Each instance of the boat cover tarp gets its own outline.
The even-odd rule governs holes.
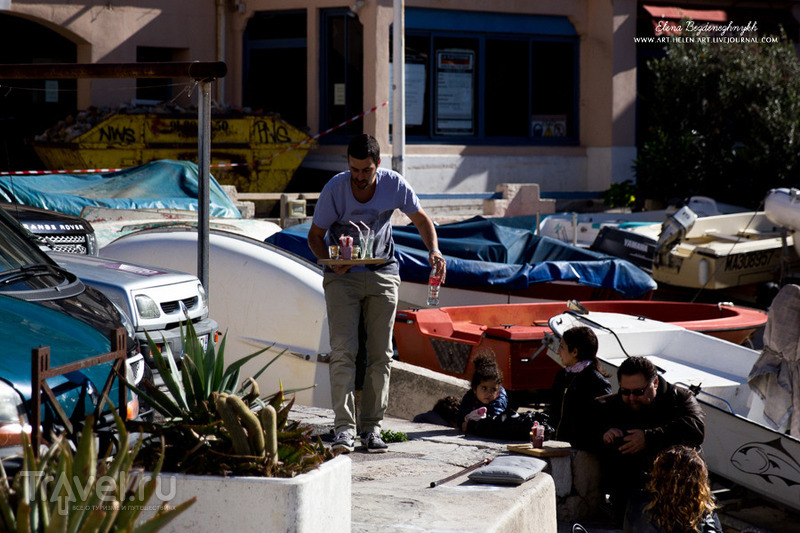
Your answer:
[[[556,240],[538,236],[526,229],[505,226],[488,219],[471,219],[467,221],[437,226],[438,246],[447,259],[447,285],[453,287],[493,286],[513,290],[523,290],[536,283],[555,281],[572,281],[592,287],[612,289],[626,298],[634,299],[656,289],[657,285],[650,276],[630,262],[572,246]],[[402,280],[426,283],[430,272],[427,253],[415,226],[393,226],[395,253],[400,266]],[[307,223],[288,227],[265,240],[315,263],[316,259],[307,245],[307,235],[311,224]]]
[[[97,206],[130,209],[169,209],[198,210],[198,166],[188,161],[160,160],[135,167],[108,173],[0,176],[0,197],[8,201],[80,216],[82,209],[87,206]],[[215,179],[210,175],[209,180],[210,216],[230,218],[241,218],[240,212]]]
[[[800,439],[800,343],[797,336],[800,331],[800,285],[788,284],[781,289],[771,304],[763,337],[764,348],[752,368],[748,378],[749,385],[764,401],[764,416],[778,430],[789,420],[789,431],[792,436]]]

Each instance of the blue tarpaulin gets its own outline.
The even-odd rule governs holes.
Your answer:
[[[85,206],[98,206],[125,209],[177,209],[198,211],[198,166],[194,163],[184,161],[160,160],[116,172],[88,174],[65,174],[0,176],[0,197],[7,201],[79,216]],[[240,212],[215,179],[211,175],[209,192],[210,204],[210,217],[241,218]]]
[[[447,259],[447,286],[465,288],[485,286],[501,287],[510,290],[523,290],[534,284],[551,281],[572,281],[592,287],[612,289],[627,299],[639,298],[658,286],[649,275],[628,261],[569,245],[558,240],[538,236],[526,229],[507,226],[489,219],[477,218],[462,222],[437,226],[438,246]],[[430,272],[427,253],[415,226],[393,226],[395,251],[400,267],[402,280],[426,283]],[[270,236],[266,241],[313,262],[317,262],[306,242],[310,223],[292,226]]]

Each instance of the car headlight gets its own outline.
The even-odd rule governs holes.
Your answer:
[[[202,307],[203,309],[207,309],[208,305],[208,300],[206,292],[202,284],[198,282],[198,291],[200,295],[201,299]]]
[[[21,435],[23,431],[30,433],[31,429],[28,423],[28,419],[24,407],[23,401],[16,390],[4,381],[0,380],[0,447],[13,446],[19,446],[21,443]]]
[[[153,299],[145,295],[139,295],[134,298],[139,314],[143,318],[152,319],[157,318],[161,315],[157,304]]]
[[[135,338],[136,333],[134,328],[130,319],[121,307],[117,303],[112,302],[113,305],[117,310],[120,316],[120,321],[125,329],[129,337]]]

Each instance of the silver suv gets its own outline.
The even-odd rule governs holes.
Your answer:
[[[136,337],[147,362],[152,366],[152,359],[146,339],[146,331],[161,349],[166,342],[175,356],[182,354],[180,323],[188,319],[192,321],[201,342],[216,341],[217,323],[208,317],[208,304],[203,287],[196,276],[172,270],[98,258],[93,226],[81,217],[19,204],[0,202],[0,208],[13,217],[38,240],[39,245],[60,266],[101,292],[123,310],[132,323]]]
[[[94,256],[54,252],[47,253],[63,268],[76,275],[86,284],[99,290],[120,307],[129,317],[148,363],[152,363],[146,340],[146,331],[161,349],[166,342],[175,356],[179,356],[182,352],[180,323],[190,319],[202,343],[215,342],[218,324],[208,316],[208,303],[204,289],[196,276],[186,273],[158,267],[153,267]]]

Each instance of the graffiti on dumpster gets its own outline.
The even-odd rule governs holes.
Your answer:
[[[159,129],[159,133],[164,134],[172,134],[189,139],[197,139],[198,125],[197,120],[170,120],[166,126]],[[227,120],[211,120],[210,127],[212,138],[217,134],[222,133],[226,133],[231,129]]]
[[[131,143],[135,142],[135,131],[129,127],[121,127],[107,126],[99,129],[99,138],[100,142],[108,141],[108,142]]]
[[[288,143],[292,141],[285,126],[274,121],[269,121],[259,120],[254,123],[254,134],[257,138],[259,143],[269,144],[276,143]]]

